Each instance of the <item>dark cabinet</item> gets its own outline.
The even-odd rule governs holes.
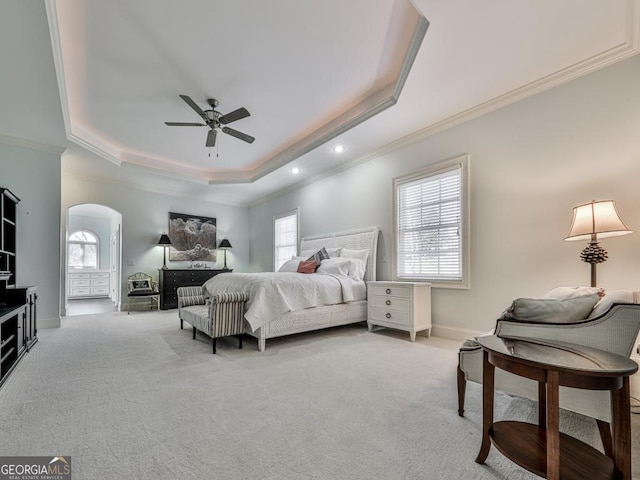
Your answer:
[[[164,310],[178,307],[177,292],[177,287],[188,286],[201,286],[208,280],[216,275],[223,273],[231,272],[233,270],[193,269],[159,269],[160,308]]]
[[[16,270],[17,206],[20,199],[7,189],[0,187],[0,386],[4,383],[21,358],[37,341],[36,308],[36,287],[16,287]]]
[[[28,351],[37,341],[37,327],[36,312],[37,290],[37,286],[30,286],[26,287],[19,287],[7,290],[8,303],[15,305],[24,305],[25,309],[24,314],[24,320],[22,323],[22,335],[24,346]]]

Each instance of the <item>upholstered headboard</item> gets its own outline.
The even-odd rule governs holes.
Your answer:
[[[379,229],[378,227],[369,227],[369,228],[335,233],[322,235],[305,237],[301,239],[300,251],[309,250],[318,250],[323,247],[330,248],[368,249],[369,252],[364,280],[369,281],[376,280],[377,248]]]

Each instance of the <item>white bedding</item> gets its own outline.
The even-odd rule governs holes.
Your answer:
[[[287,312],[325,305],[331,305],[362,300],[366,299],[366,285],[364,281],[359,281],[347,276],[320,273],[306,274],[287,272],[263,272],[261,273],[226,273],[214,276],[203,285],[207,294],[211,296],[217,293],[232,292],[247,292],[250,296],[245,308],[245,318],[254,331]]]

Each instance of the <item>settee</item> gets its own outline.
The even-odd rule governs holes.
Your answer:
[[[550,319],[535,314],[531,315],[535,319],[520,318],[516,315],[503,314],[497,321],[495,330],[488,333],[506,337],[533,338],[559,341],[576,344],[613,352],[626,357],[630,356],[636,344],[640,327],[640,293],[618,290],[607,294],[591,308],[588,315],[581,319],[573,318],[563,322],[562,317]],[[610,439],[611,403],[609,391],[590,391],[560,386],[560,405],[562,409],[573,411],[596,419],[602,438],[605,449],[609,448]],[[457,373],[458,395],[458,414],[464,416],[466,381],[482,383],[483,358],[482,349],[475,337],[465,341],[459,351],[459,361]],[[513,394],[533,399],[538,399],[538,386],[535,381],[496,369],[495,374],[495,388]],[[572,291],[575,297],[579,296],[581,291],[590,295],[588,287],[572,287],[563,287],[567,293]],[[547,296],[552,297],[543,300],[555,300],[562,301],[562,297],[553,299],[553,289]]]

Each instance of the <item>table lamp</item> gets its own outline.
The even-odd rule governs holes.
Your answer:
[[[591,286],[596,287],[596,265],[607,260],[608,256],[606,251],[599,244],[599,239],[617,236],[627,235],[633,233],[622,221],[616,209],[615,202],[611,200],[599,201],[592,200],[592,202],[574,207],[573,212],[573,218],[569,233],[564,241],[589,240],[588,246],[581,252],[580,256],[583,261],[591,265]]]
[[[224,238],[220,243],[218,247],[220,249],[224,251],[224,264],[223,268],[224,270],[228,270],[226,259],[226,251],[232,247],[228,239]]]
[[[164,252],[163,265],[162,269],[167,269],[166,260],[166,249],[172,245],[171,241],[167,234],[163,233],[160,238],[157,245],[162,246]]]

